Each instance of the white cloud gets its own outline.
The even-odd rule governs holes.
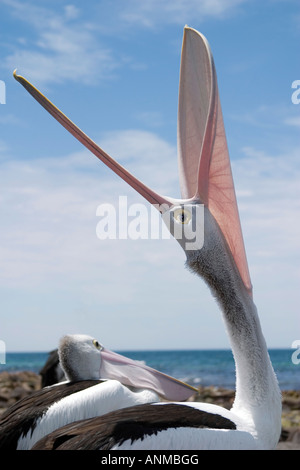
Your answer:
[[[295,306],[291,308],[289,314],[297,310],[299,303],[299,298],[297,285],[299,285],[299,262],[300,252],[299,248],[300,230],[300,164],[297,149],[277,156],[268,155],[264,152],[249,147],[244,149],[244,158],[233,163],[233,169],[235,180],[250,272],[254,286],[255,297],[265,313],[285,311],[287,304],[293,301]],[[270,316],[268,330],[272,331],[275,327],[271,325],[272,316]]]
[[[277,103],[270,105],[261,105],[258,107],[253,109],[249,109],[238,114],[230,114],[228,117],[232,120],[245,123],[248,125],[263,129],[264,130],[274,130],[276,127],[282,129],[282,124],[290,126],[299,126],[299,118],[298,113],[297,106],[293,105],[288,105],[285,103]],[[293,109],[294,113],[291,113],[291,106]]]
[[[285,124],[291,126],[300,127],[300,116],[293,116],[295,117],[286,118],[284,121]]]
[[[3,155],[7,152],[8,148],[8,146],[4,141],[0,139],[0,158],[2,153]],[[0,122],[1,124],[1,120],[0,118]]]
[[[65,14],[67,19],[76,19],[80,15],[80,11],[76,6],[69,4],[71,5],[66,5],[64,8]]]
[[[154,28],[162,24],[183,24],[191,22],[194,24],[195,22],[199,23],[212,17],[217,18],[221,18],[235,11],[238,6],[245,2],[245,0],[230,0],[225,2],[221,0],[192,0],[188,1],[182,0],[167,0],[163,2],[156,0],[146,0],[142,2],[138,0],[130,0],[126,2],[126,7],[121,8],[120,15],[123,21],[129,24],[134,24],[140,27]]]
[[[119,65],[128,63],[131,67],[140,68],[146,65],[134,62],[130,57],[117,57],[113,51],[104,44],[104,37],[111,34],[119,36],[133,26],[141,28],[155,28],[163,24],[180,24],[200,22],[210,17],[219,18],[231,13],[246,0],[230,0],[226,2],[219,0],[193,0],[188,2],[181,0],[169,0],[162,2],[157,0],[145,1],[130,0],[125,3],[119,1],[109,8],[105,4],[89,5],[89,21],[85,21],[81,9],[71,4],[54,9],[50,2],[46,4],[22,2],[18,0],[2,0],[9,14],[13,15],[21,22],[31,28],[30,36],[25,39],[23,32],[15,38],[15,45],[10,44],[10,52],[2,61],[2,66],[11,71],[17,68],[21,73],[26,75],[37,84],[54,83],[59,83],[66,80],[89,84],[99,80],[112,78]]]
[[[94,29],[90,24],[80,20],[80,11],[72,5],[67,5],[60,13],[45,7],[12,0],[4,0],[5,4],[9,7],[9,11],[16,16],[18,20],[28,24],[31,28],[30,40],[17,39],[17,46],[14,52],[8,55],[3,61],[3,65],[10,70],[17,68],[38,83],[59,82],[64,80],[75,81],[88,84],[93,83],[96,79],[107,78],[111,77],[118,64],[109,48],[100,43]]]

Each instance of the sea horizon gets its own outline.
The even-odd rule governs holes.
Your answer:
[[[117,352],[138,361],[142,361],[147,365],[186,382],[194,386],[213,386],[231,389],[235,389],[235,365],[231,349],[209,349],[145,349],[117,350]],[[300,365],[293,362],[293,354],[294,350],[290,348],[270,348],[268,350],[281,390],[300,390]],[[0,371],[14,372],[27,370],[38,373],[46,362],[50,351],[12,351],[6,353],[6,359],[5,364],[0,364]]]
[[[113,350],[119,353],[130,352],[144,352],[168,351],[172,352],[189,351],[228,351],[232,352],[231,347],[225,348],[211,348],[207,347],[207,348],[153,348],[132,348],[126,349],[128,348],[115,349]],[[8,354],[25,353],[38,353],[49,354],[51,349],[47,350],[8,350],[7,352]],[[279,347],[269,347],[268,351],[276,350],[280,350],[291,351],[291,355],[293,351],[293,348]],[[56,349],[54,346],[52,350]],[[112,348],[107,348],[110,349]]]

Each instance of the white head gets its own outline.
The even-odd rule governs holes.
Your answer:
[[[69,381],[90,380],[100,380],[101,351],[102,347],[97,340],[90,336],[78,334],[76,335],[65,335],[60,341],[58,353],[61,365],[64,371],[66,376]]]
[[[195,393],[196,389],[191,386],[138,362],[109,350],[102,346],[97,340],[90,336],[77,334],[78,335],[66,335],[60,341],[58,352],[61,365],[69,381],[92,380],[109,379],[117,380],[123,384],[131,386],[138,389],[146,389],[153,390],[167,399],[180,401],[185,400]]]

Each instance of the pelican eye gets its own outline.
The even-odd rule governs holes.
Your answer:
[[[97,349],[101,350],[102,349],[102,345],[96,340],[94,338],[93,343],[94,345]]]
[[[191,215],[189,211],[183,208],[179,208],[174,211],[174,217],[177,222],[183,224],[185,224],[189,222],[191,218]]]

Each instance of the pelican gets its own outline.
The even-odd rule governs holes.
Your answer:
[[[105,414],[113,410],[139,404],[155,402],[160,400],[159,393],[165,400],[175,395],[180,399],[185,400],[195,393],[196,389],[173,378],[105,348],[93,337],[86,335],[65,335],[60,342],[58,351],[61,367],[67,379],[65,382],[46,387],[19,401],[4,412],[0,420],[0,449],[7,450],[28,450],[42,437],[68,423]],[[113,378],[119,377],[120,381]]]
[[[58,350],[56,349],[51,351],[50,352],[47,361],[39,372],[41,376],[41,386],[43,387],[51,385],[65,380],[65,375],[61,367],[58,354]]]
[[[272,366],[254,302],[252,288],[242,234],[217,84],[214,62],[209,45],[205,37],[196,30],[186,26],[184,32],[181,60],[179,92],[178,127],[178,144],[180,183],[182,199],[175,199],[158,194],[132,175],[99,147],[57,108],[25,79],[15,73],[15,77],[41,105],[84,145],[149,202],[157,207],[171,232],[185,252],[187,268],[202,278],[209,286],[220,307],[226,326],[236,366],[236,391],[234,403],[230,411],[214,405],[187,402],[145,404],[113,412],[104,416],[66,427],[37,444],[37,448],[94,449],[162,449],[166,450],[195,449],[273,449],[279,440],[281,425],[281,396],[277,380]]]

